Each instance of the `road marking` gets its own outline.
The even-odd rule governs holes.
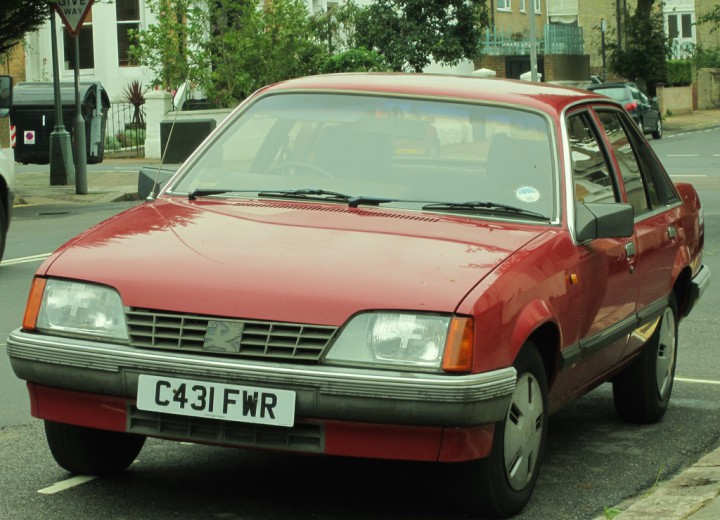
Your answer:
[[[677,378],[676,376],[675,381],[679,381],[689,383],[701,384],[720,385],[720,381],[714,380],[695,379],[685,378]]]
[[[666,157],[698,157],[701,155],[697,154],[667,154]]]
[[[13,265],[34,262],[40,261],[44,260],[49,257],[52,253],[41,254],[13,259],[7,260],[0,262],[0,265]]]
[[[87,476],[81,475],[70,478],[64,481],[58,482],[49,487],[38,490],[38,493],[45,494],[54,494],[65,490],[85,483],[94,480],[98,478],[97,476]]]
[[[707,175],[703,174],[684,174],[676,175],[672,174],[674,175],[670,175],[670,177],[675,178],[696,177],[707,177]]]

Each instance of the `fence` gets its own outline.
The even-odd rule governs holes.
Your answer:
[[[111,104],[107,119],[105,143],[105,154],[114,157],[145,157],[145,140],[146,136],[144,107],[140,106],[139,117],[136,116],[136,110],[133,104],[116,102]]]

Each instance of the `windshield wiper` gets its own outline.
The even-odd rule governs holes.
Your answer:
[[[376,205],[396,201],[397,199],[386,198],[382,197],[357,196],[349,195],[338,192],[330,191],[319,189],[301,189],[297,190],[277,191],[267,191],[259,192],[257,196],[264,197],[291,198],[314,199],[344,202],[347,202],[348,206],[353,208],[357,207],[361,204]]]
[[[424,210],[438,210],[461,211],[502,212],[508,213],[513,213],[541,220],[548,221],[549,219],[546,215],[514,206],[494,202],[476,201],[461,202],[463,203],[446,202],[428,203],[421,208]]]
[[[219,195],[229,193],[235,193],[249,191],[247,190],[221,189],[202,188],[198,188],[193,191],[188,193],[188,200],[196,200],[197,197],[202,197],[215,195]]]

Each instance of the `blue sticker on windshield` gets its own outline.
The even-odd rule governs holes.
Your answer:
[[[527,203],[532,203],[537,202],[540,198],[540,194],[538,190],[531,186],[524,186],[517,189],[516,193],[516,197],[519,201]]]

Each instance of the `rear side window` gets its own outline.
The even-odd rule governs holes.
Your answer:
[[[616,157],[629,203],[633,206],[636,216],[643,214],[660,205],[660,197],[652,176],[643,174],[643,168],[635,148],[640,148],[640,144],[633,140],[626,127],[622,122],[621,116],[618,111],[598,111],[597,114],[609,140]]]
[[[615,87],[611,88],[605,88],[595,89],[594,92],[607,96],[617,101],[622,102],[626,101],[631,98],[625,87]]]

